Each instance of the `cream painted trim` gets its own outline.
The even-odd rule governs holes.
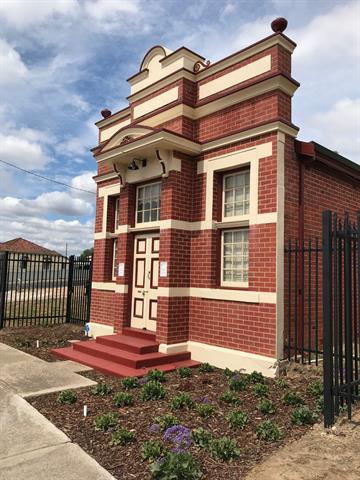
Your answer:
[[[175,101],[179,98],[179,87],[175,87],[146,101],[141,104],[134,107],[133,111],[133,115],[134,119],[142,116],[168,104]]]
[[[99,290],[103,290],[112,291],[116,293],[125,294],[129,293],[128,292],[128,285],[121,284],[117,284],[114,282],[92,282],[92,289]]]
[[[103,197],[115,195],[119,195],[120,193],[120,184],[115,184],[117,185],[113,185],[102,187],[100,187],[98,193],[98,197]]]
[[[276,230],[276,246],[277,250],[276,259],[276,336],[276,351],[278,360],[283,358],[284,342],[284,245],[285,241],[284,236],[285,208],[285,135],[279,131],[277,141],[277,206],[278,216]]]
[[[271,55],[267,55],[244,66],[225,74],[199,86],[199,99],[202,99],[248,80],[271,70]]]
[[[116,238],[118,231],[114,232],[98,232],[94,233],[94,240],[98,240],[107,239]]]
[[[111,125],[107,128],[101,129],[100,132],[100,142],[102,142],[109,139],[114,133],[123,128],[131,123],[131,119],[129,118],[125,120],[116,124],[117,125]]]
[[[96,338],[97,336],[110,335],[114,333],[114,327],[107,325],[102,324],[93,322],[89,322],[89,328],[90,326],[89,334],[91,337]]]
[[[112,173],[109,173],[101,175],[97,178],[96,179],[94,178],[95,183],[97,183],[97,184],[105,181],[113,179],[117,179],[118,178],[118,174],[114,172],[110,172]]]
[[[94,123],[100,128],[103,128],[119,120],[128,116],[130,116],[131,112],[131,107],[127,107],[122,110],[105,119],[102,119]]]
[[[184,343],[171,344],[173,345],[161,344],[159,346],[159,352],[161,353],[170,354],[188,351],[187,349],[188,347],[188,342],[182,342]]]
[[[223,288],[219,289],[187,287],[159,287],[158,292],[158,296],[169,297],[192,297],[209,299],[214,300],[222,300],[249,303],[263,303],[276,304],[276,292],[261,292],[246,290],[229,289]]]

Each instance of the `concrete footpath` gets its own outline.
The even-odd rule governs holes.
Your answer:
[[[96,383],[76,373],[77,371],[88,370],[88,368],[73,362],[58,362],[50,363],[0,343],[0,480],[109,480],[114,478],[76,444],[72,443],[70,439],[50,422],[27,402],[24,397],[72,388],[84,387]]]

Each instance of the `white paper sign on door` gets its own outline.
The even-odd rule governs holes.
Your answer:
[[[124,275],[124,263],[119,263],[118,266],[118,276],[123,277]]]
[[[167,277],[167,261],[161,261],[160,264],[160,271],[159,273],[160,277]]]

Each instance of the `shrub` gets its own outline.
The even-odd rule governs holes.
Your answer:
[[[226,390],[219,398],[220,398],[220,400],[226,403],[235,405],[240,403],[240,400],[238,396],[235,392],[230,390]]]
[[[139,381],[137,377],[127,377],[122,380],[122,385],[125,390],[128,390],[136,388],[139,386]]]
[[[248,421],[248,416],[245,411],[239,410],[238,410],[230,412],[227,416],[226,419],[232,427],[235,427],[243,429],[246,425]]]
[[[316,412],[311,411],[309,407],[307,406],[301,406],[294,409],[294,410],[291,417],[292,421],[295,425],[312,425],[318,421],[318,416]]]
[[[210,373],[214,371],[215,367],[206,362],[200,365],[199,370],[202,373]]]
[[[150,470],[153,476],[157,480],[196,480],[202,478],[202,471],[200,466],[194,459],[190,453],[186,452],[173,452],[168,454],[162,459],[150,465]]]
[[[213,405],[209,404],[198,404],[196,407],[197,413],[203,418],[207,418],[212,417],[215,413],[215,408]]]
[[[144,442],[141,448],[141,455],[143,459],[152,461],[156,460],[164,455],[166,451],[165,447],[161,441],[159,440],[149,440],[145,442]]]
[[[248,377],[248,379],[249,383],[256,384],[261,383],[265,383],[265,378],[261,372],[253,371]]]
[[[323,412],[324,408],[324,397],[322,396],[318,398],[316,402],[316,410],[321,413]]]
[[[270,400],[266,398],[265,398],[261,400],[258,405],[258,410],[263,414],[273,414],[276,412],[276,408],[274,403]]]
[[[117,415],[116,415],[112,413],[108,413],[106,414],[98,415],[95,419],[95,426],[96,430],[106,431],[116,426],[117,424],[118,419]]]
[[[100,383],[96,385],[91,389],[91,394],[94,395],[104,396],[110,394],[113,390],[113,388],[109,385],[105,383]]]
[[[275,384],[278,388],[285,389],[289,387],[288,383],[287,382],[284,378],[276,378],[275,380]]]
[[[132,395],[130,393],[124,392],[117,392],[114,396],[114,403],[116,407],[120,407],[129,406],[133,405],[134,400]]]
[[[323,384],[318,380],[311,382],[308,387],[308,391],[314,396],[319,397],[323,395]]]
[[[111,445],[125,445],[125,444],[133,442],[135,439],[135,433],[126,429],[122,427],[118,427],[114,433],[112,434]]]
[[[170,405],[172,409],[182,409],[186,408],[189,409],[193,407],[194,403],[191,397],[188,393],[180,393],[172,398],[170,402]]]
[[[286,393],[285,393],[282,400],[283,400],[284,405],[289,406],[291,405],[296,406],[304,404],[304,400],[303,399],[298,393],[292,392],[288,392]]]
[[[192,376],[192,372],[190,368],[186,367],[181,367],[177,369],[178,375],[179,373],[180,378],[187,378]]]
[[[257,437],[261,440],[264,440],[270,442],[280,440],[281,436],[280,432],[277,426],[272,421],[266,420],[260,423],[256,428],[256,433]]]
[[[211,433],[207,430],[201,427],[198,428],[193,430],[191,434],[191,437],[195,445],[196,445],[201,448],[203,448],[208,447],[209,443],[212,438],[212,437]]]
[[[166,393],[165,390],[161,384],[157,381],[150,380],[150,381],[146,383],[143,387],[141,392],[140,395],[141,400],[145,401],[154,400],[158,400],[164,398]]]
[[[268,394],[269,393],[269,389],[267,385],[262,383],[255,383],[252,388],[253,394],[258,397],[266,397]]]
[[[246,376],[244,375],[236,374],[230,379],[229,384],[229,386],[230,390],[237,391],[241,391],[246,389],[248,385],[248,381]]]
[[[166,377],[164,372],[157,369],[151,369],[146,376],[146,379],[149,381],[156,381],[162,383],[166,382]]]
[[[57,398],[57,401],[62,404],[74,404],[77,400],[77,395],[74,391],[70,390],[67,390],[60,392]]]
[[[180,423],[176,416],[175,416],[171,414],[166,414],[159,416],[155,417],[155,423],[159,425],[160,429],[164,431],[171,427],[179,424]]]
[[[209,442],[209,446],[208,448],[211,456],[216,460],[229,461],[240,456],[240,449],[238,448],[236,440],[225,436],[217,439],[213,439]]]

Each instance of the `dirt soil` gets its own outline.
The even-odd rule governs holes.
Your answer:
[[[70,346],[69,340],[86,340],[87,338],[84,334],[83,325],[71,324],[59,324],[55,325],[47,325],[31,326],[15,328],[5,328],[0,331],[0,343],[3,343],[50,362],[60,360],[50,353],[50,349]],[[39,348],[37,348],[37,340],[39,340]]]
[[[229,436],[236,439],[242,455],[231,463],[216,461],[211,458],[206,450],[191,446],[190,451],[203,468],[203,479],[236,480],[243,478],[250,469],[272,455],[281,447],[303,436],[311,427],[292,425],[291,414],[294,407],[283,405],[281,401],[284,391],[271,380],[266,381],[270,388],[269,398],[276,404],[277,412],[273,415],[261,415],[257,409],[258,400],[250,388],[239,393],[241,403],[238,407],[225,404],[219,400],[219,396],[228,388],[228,382],[222,370],[217,369],[211,373],[201,373],[198,369],[194,369],[192,378],[181,380],[176,372],[167,373],[167,381],[164,385],[166,392],[165,400],[142,402],[139,397],[140,389],[130,390],[135,399],[133,407],[116,408],[113,403],[113,394],[102,397],[91,395],[91,388],[78,389],[78,401],[72,405],[62,405],[57,402],[57,393],[28,399],[29,402],[94,458],[116,478],[120,480],[147,480],[151,478],[148,468],[148,463],[141,458],[141,446],[144,441],[151,439],[162,439],[162,433],[150,433],[149,428],[155,421],[155,416],[167,413],[174,413],[181,423],[191,429],[201,426],[211,431],[214,437]],[[123,446],[110,446],[111,432],[96,431],[94,425],[95,416],[109,412],[117,413],[119,417],[119,424],[136,433],[136,442]],[[201,419],[194,409],[171,411],[169,403],[170,399],[181,391],[189,392],[196,401],[207,396],[209,402],[216,406],[216,415],[209,419]],[[318,375],[309,373],[305,378],[295,372],[287,378],[291,390],[299,392],[309,406],[314,409],[316,399],[307,390],[308,383]],[[270,419],[276,423],[282,434],[282,440],[268,443],[258,440],[255,433],[256,426],[264,419]],[[243,430],[231,428],[225,419],[226,414],[238,408],[245,410],[249,417],[249,422]],[[123,390],[121,380],[91,371],[83,375],[99,382],[105,382],[113,387],[114,392]],[[88,417],[83,417],[83,405],[88,406]]]

